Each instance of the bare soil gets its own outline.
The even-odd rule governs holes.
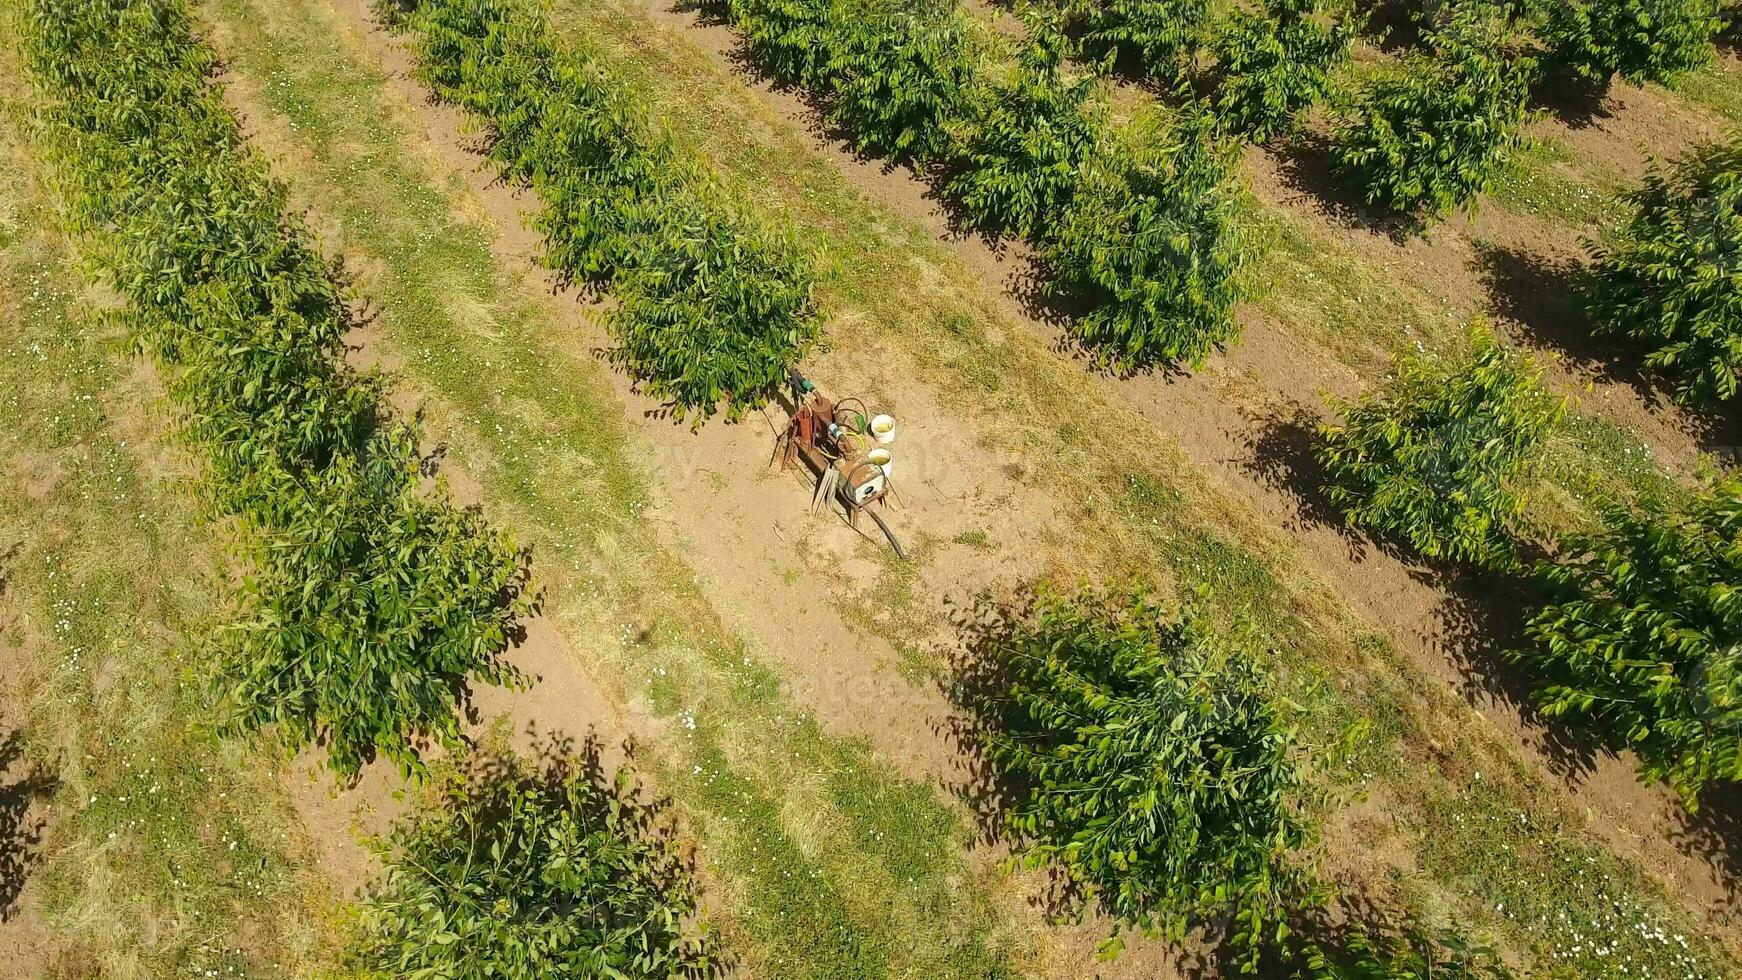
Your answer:
[[[33,886],[34,874],[52,834],[55,814],[51,798],[57,785],[56,774],[26,754],[18,729],[23,723],[22,704],[12,689],[0,693],[0,978],[36,979],[46,976],[60,949],[41,916]],[[0,668],[35,666],[34,653],[27,653],[3,621],[6,614],[4,599],[0,596]],[[25,675],[6,669],[7,678]]]
[[[1723,139],[1729,134],[1724,122],[1655,90],[1616,79],[1602,100],[1588,110],[1584,105],[1544,105],[1545,115],[1530,128],[1529,135],[1562,143],[1574,158],[1614,168],[1633,181],[1644,175],[1650,160],[1671,161],[1699,143]]]

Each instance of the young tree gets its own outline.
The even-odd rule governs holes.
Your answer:
[[[1214,348],[1235,336],[1234,307],[1244,293],[1243,270],[1250,252],[1238,226],[1238,196],[1232,177],[1232,148],[1217,137],[1208,114],[1195,111],[1176,124],[1163,146],[1152,146],[1148,132],[1140,133],[1131,150],[1109,149],[1091,157],[1075,197],[1041,250],[1054,276],[1050,290],[1088,307],[1073,323],[1073,334],[1101,363],[1125,371],[1181,362],[1197,365]]]
[[[216,80],[217,53],[197,37],[194,13],[183,0],[33,0],[20,8],[24,50],[37,96],[39,129],[97,265],[128,303],[122,315],[139,345],[156,357],[181,419],[180,436],[205,462],[202,488],[215,514],[230,519],[238,582],[218,605],[229,610],[209,673],[219,727],[272,728],[288,749],[323,742],[330,767],[349,775],[378,753],[414,770],[429,740],[451,748],[461,741],[456,705],[467,682],[515,682],[520,676],[503,657],[516,621],[531,611],[523,553],[478,513],[454,503],[439,480],[431,487],[415,423],[395,423],[378,376],[353,371],[344,361],[344,339],[354,326],[341,282],[263,164],[250,154]]]
[[[1333,22],[1315,15],[1310,6],[1303,8],[1294,0],[1275,0],[1269,14],[1236,7],[1225,18],[1216,33],[1214,45],[1220,81],[1215,96],[1215,112],[1223,126],[1259,142],[1295,131],[1299,112],[1329,95],[1331,70],[1347,60],[1351,43],[1360,30],[1361,19],[1348,14]]]
[[[1035,867],[1056,861],[1093,892],[1120,923],[1177,938],[1193,927],[1229,922],[1227,939],[1249,965],[1266,946],[1287,937],[1282,922],[1311,892],[1292,857],[1311,840],[1297,809],[1306,789],[1291,757],[1294,733],[1267,687],[1253,653],[1216,637],[1186,616],[1172,617],[1151,599],[1086,592],[1070,597],[1042,590],[1028,615],[1013,617],[993,631],[989,652],[1008,673],[989,746],[992,756],[1023,788],[1007,816],[1024,861]]]
[[[837,43],[838,25],[835,5],[828,0],[721,0],[735,28],[742,36],[759,65],[785,84],[802,86],[826,93],[832,90],[836,81],[829,66],[830,54]]]
[[[1646,365],[1671,377],[1677,399],[1689,402],[1724,402],[1736,396],[1742,359],[1742,143],[1703,146],[1669,170],[1653,166],[1641,188],[1629,196],[1633,216],[1605,242],[1595,248],[1595,267],[1584,291],[1587,309],[1598,327],[1648,345]]]
[[[352,959],[367,977],[494,978],[524,980],[588,977],[657,980],[715,974],[708,933],[693,924],[698,911],[691,874],[672,843],[630,795],[633,776],[625,769],[607,786],[580,760],[564,761],[541,773],[524,761],[510,759],[473,773],[442,772],[430,790],[434,804],[400,821],[380,849],[387,872],[362,910]]]
[[[927,0],[892,3],[885,0],[866,0],[861,9],[835,10],[827,57],[829,118],[848,133],[860,150],[895,160],[926,163],[939,157],[946,148],[948,124],[963,116],[972,63],[966,43],[964,18],[953,3]]]
[[[1702,789],[1719,781],[1742,781],[1742,601],[1742,480],[1732,476],[1707,489],[1681,508],[1614,513],[1605,532],[1572,542],[1568,556],[1542,569],[1558,596],[1527,623],[1528,647],[1513,656],[1543,680],[1536,697],[1545,714],[1578,721],[1636,752],[1646,777],[1667,782],[1693,807]]]
[[[1355,403],[1341,405],[1342,422],[1322,427],[1318,455],[1329,479],[1327,494],[1355,524],[1406,542],[1425,557],[1505,566],[1515,558],[1510,526],[1525,506],[1518,484],[1528,475],[1542,439],[1563,416],[1564,403],[1542,390],[1539,369],[1525,358],[1503,348],[1485,328],[1472,331],[1470,352],[1446,364],[1422,355],[1402,358],[1386,388]]]
[[[1429,36],[1435,53],[1412,55],[1401,69],[1377,76],[1336,128],[1333,153],[1336,166],[1351,182],[1364,189],[1367,200],[1401,213],[1439,216],[1466,204],[1487,187],[1520,137],[1520,130],[1527,117],[1527,101],[1534,62],[1507,49],[1510,29],[1504,18],[1477,5],[1458,10],[1445,28]]]
[[[1060,73],[1061,58],[1055,34],[1040,31],[1021,51],[1014,75],[987,88],[976,122],[962,139],[945,191],[982,231],[1030,236],[1042,231],[1069,203],[1079,184],[1081,169],[1096,139],[1097,122],[1086,102],[1096,83],[1092,76],[1071,80]]]
[[[1548,4],[1540,34],[1549,51],[1548,59],[1595,83],[1606,84],[1615,73],[1633,82],[1664,81],[1708,63],[1714,54],[1713,38],[1721,25],[1716,0],[1564,0]]]
[[[1079,42],[1085,53],[1118,61],[1125,60],[1135,61],[1150,75],[1166,81],[1180,81],[1190,68],[1210,22],[1210,0],[1075,0],[1068,6],[1079,29]]]
[[[240,588],[237,620],[219,632],[212,684],[224,732],[268,729],[287,748],[324,743],[329,767],[349,777],[378,754],[408,773],[421,769],[421,741],[453,750],[464,742],[456,706],[455,678],[468,677],[496,685],[524,686],[525,678],[505,659],[516,622],[534,609],[520,552],[476,513],[456,506],[444,495],[425,498],[413,433],[402,430],[376,440],[389,445],[365,457],[341,456],[319,472],[300,479],[267,464],[250,477],[261,513],[249,516],[242,547],[252,569]]]
[[[605,321],[617,343],[610,356],[656,396],[669,399],[677,415],[703,421],[722,409],[730,419],[763,404],[817,337],[812,274],[793,237],[734,206],[705,167],[658,132],[630,92],[585,47],[560,45],[540,7],[503,0],[425,0],[398,25],[413,35],[419,73],[441,97],[470,111],[495,136],[488,151],[504,178],[531,188],[544,206],[533,222],[545,238],[544,264],[564,275],[611,292],[618,301]]]

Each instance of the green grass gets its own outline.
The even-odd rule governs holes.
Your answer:
[[[57,770],[52,842],[37,876],[37,912],[50,931],[54,970],[72,976],[302,977],[320,968],[332,952],[328,899],[283,796],[284,767],[241,744],[221,743],[202,729],[208,715],[199,680],[219,582],[213,527],[204,524],[175,450],[164,443],[159,391],[139,377],[118,326],[92,312],[72,258],[14,140],[18,105],[7,104],[0,140],[0,394],[0,556],[0,604],[0,644],[16,649],[26,700],[24,735],[34,756]]]
[[[746,929],[769,940],[764,965],[772,975],[861,978],[887,975],[888,949],[848,915],[845,898],[786,834],[768,831],[783,821],[777,802],[760,787],[739,775],[716,746],[702,745],[695,765],[702,771],[685,787],[686,795],[711,813],[732,815],[725,821],[709,821],[703,829],[714,839],[726,842],[724,862],[735,878],[742,882]]]
[[[695,819],[713,866],[722,868],[738,931],[788,974],[990,972],[1011,941],[984,907],[986,881],[958,890],[960,822],[879,768],[864,747],[821,737],[763,668],[741,667],[745,651],[700,629],[708,618],[679,564],[650,545],[633,518],[640,496],[631,478],[614,501],[571,490],[578,454],[607,470],[621,443],[570,421],[599,414],[593,370],[491,271],[485,237],[415,170],[378,69],[333,47],[334,25],[306,10],[278,13],[259,2],[221,0],[212,7],[233,37],[220,43],[261,91],[294,160],[293,184],[343,229],[344,243],[364,259],[390,347],[408,355],[406,377],[441,400],[431,422],[480,473],[493,507],[539,544],[540,569],[571,637],[635,635],[636,641],[587,643],[630,696],[645,694],[681,732],[663,759],[662,782]],[[1208,488],[1164,439],[1104,404],[1092,382],[1000,313],[998,300],[915,225],[871,204],[707,59],[620,10],[561,3],[557,23],[583,30],[611,63],[634,73],[673,133],[711,158],[740,198],[767,203],[826,245],[837,272],[824,297],[833,321],[873,330],[890,355],[982,431],[988,451],[1023,463],[1064,502],[1071,541],[1046,545],[1060,575],[1148,581],[1201,599],[1224,619],[1251,618],[1298,689],[1311,692],[1309,731],[1324,739],[1358,716],[1373,720],[1372,736],[1358,764],[1389,792],[1412,848],[1457,829],[1436,805],[1446,793],[1427,745],[1436,743],[1463,765],[1499,750],[1453,694],[1419,676],[1294,565],[1297,555]],[[1461,912],[1477,908],[1482,894],[1461,872],[1437,868],[1412,875],[1441,905]],[[1544,815],[1558,812],[1544,787],[1525,774],[1504,777]],[[490,338],[455,323],[455,308],[487,312]],[[1641,884],[1641,903],[1668,907],[1670,899]],[[923,842],[918,849],[876,846],[883,838]]]
[[[1544,482],[1558,498],[1553,504],[1546,500],[1531,512],[1543,535],[1597,531],[1602,512],[1608,506],[1634,506],[1647,503],[1670,504],[1688,497],[1687,487],[1668,477],[1644,444],[1632,433],[1613,423],[1592,416],[1571,414],[1543,453],[1547,478]],[[1553,507],[1565,509],[1558,519],[1543,520]]]
[[[1483,900],[1482,919],[1503,934],[1510,934],[1531,949],[1546,975],[1557,977],[1619,976],[1713,980],[1729,975],[1729,965],[1713,954],[1707,941],[1639,901],[1639,876],[1601,848],[1574,842],[1560,823],[1544,823],[1541,816],[1523,805],[1500,783],[1479,772],[1468,784],[1438,801],[1447,821],[1458,832],[1430,836],[1420,854],[1428,866],[1468,876]]]
[[[1263,289],[1255,305],[1295,335],[1312,339],[1340,361],[1368,374],[1388,368],[1390,353],[1424,337],[1437,338],[1456,328],[1464,314],[1460,311],[1429,312],[1433,305],[1413,287],[1399,288],[1390,278],[1374,274],[1355,256],[1302,219],[1281,209],[1256,208],[1256,226],[1266,246],[1252,275]]]
[[[1576,159],[1559,143],[1549,139],[1531,138],[1512,156],[1487,192],[1487,200],[1511,213],[1535,217],[1592,234],[1617,223],[1625,216],[1625,208],[1617,202],[1618,195],[1628,190],[1628,182],[1615,173],[1597,169]]]
[[[733,901],[731,928],[742,946],[779,976],[932,976],[952,962],[975,976],[996,975],[1010,942],[959,856],[960,819],[928,788],[910,785],[871,758],[864,745],[825,736],[778,692],[778,681],[712,615],[681,564],[663,552],[639,514],[647,495],[625,444],[615,396],[554,314],[495,265],[485,230],[455,213],[456,188],[429,185],[409,155],[378,70],[360,66],[335,38],[334,24],[309,4],[292,9],[244,0],[217,0],[208,9],[223,26],[219,47],[257,88],[277,138],[308,156],[292,184],[342,228],[340,243],[369,269],[362,286],[378,309],[388,348],[405,356],[404,381],[431,401],[431,424],[479,476],[496,511],[536,548],[534,567],[574,648],[595,655],[614,684],[634,695],[644,693],[676,734],[658,749],[661,784],[692,817]],[[885,838],[909,841],[913,851],[893,855],[865,843]]]
[[[991,542],[988,534],[983,530],[973,530],[960,532],[951,538],[953,543],[973,548],[977,551],[986,552],[995,550],[995,546]]]
[[[1715,63],[1677,80],[1673,88],[1653,87],[1670,99],[1686,102],[1710,112],[1732,126],[1742,125],[1742,64],[1733,58],[1719,60]]]

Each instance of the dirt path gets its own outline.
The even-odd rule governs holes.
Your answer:
[[[40,671],[44,653],[40,629],[11,587],[11,565],[16,558],[12,529],[0,524],[0,980],[31,980],[47,975],[56,947],[53,934],[41,917],[35,878],[45,851],[52,848],[53,806],[49,799],[57,785],[58,775],[31,758],[23,734],[30,721],[31,690]],[[25,496],[38,504],[47,494],[32,491],[56,480],[52,458],[28,459],[0,459],[0,491],[10,484],[23,488]]]
[[[51,846],[55,807],[49,799],[58,785],[57,775],[29,757],[19,731],[27,721],[26,701],[19,696],[11,679],[37,667],[36,651],[26,651],[12,639],[24,636],[24,629],[7,621],[10,606],[5,597],[5,556],[0,554],[0,666],[6,677],[0,681],[0,980],[35,980],[48,974],[58,947],[53,933],[41,917],[35,875],[44,854]]]
[[[1545,115],[1530,127],[1529,134],[1539,139],[1552,140],[1566,147],[1578,167],[1588,168],[1593,164],[1614,170],[1630,182],[1643,176],[1651,159],[1671,161],[1699,143],[1727,138],[1729,130],[1723,121],[1657,89],[1642,87],[1616,79],[1601,102],[1592,107],[1546,108]]]
[[[901,776],[936,788],[964,785],[974,777],[969,763],[941,733],[950,729],[954,709],[934,684],[902,677],[903,656],[950,641],[947,619],[931,613],[988,589],[1008,589],[1041,573],[1040,555],[1019,543],[1044,537],[1057,504],[1004,472],[1003,463],[974,450],[969,428],[909,377],[894,352],[873,348],[834,349],[807,360],[807,373],[824,391],[842,392],[849,383],[875,407],[902,418],[899,499],[889,519],[917,562],[898,566],[870,526],[855,531],[836,515],[809,514],[809,481],[768,466],[775,430],[785,420],[777,406],[738,425],[713,423],[693,431],[664,417],[661,403],[640,394],[616,371],[609,375],[653,477],[654,498],[645,514],[669,549],[683,556],[724,621],[781,667],[787,698],[815,713],[828,733],[865,740]],[[333,4],[354,25],[413,113],[442,167],[465,177],[497,233],[495,251],[506,268],[534,270],[540,242],[524,229],[533,200],[492,180],[465,146],[466,123],[454,109],[430,103],[423,88],[409,78],[410,61],[402,46],[350,3]],[[1050,976],[1165,977],[1177,975],[1166,943],[1138,943],[1113,966],[1095,963],[1093,955],[1105,924],[1092,920],[1079,928],[1051,931],[1045,971]],[[551,304],[577,350],[600,349],[610,342],[588,306],[560,297]],[[1037,881],[1019,879],[1014,915],[1033,924]],[[1006,855],[998,846],[983,846],[970,856],[976,866],[991,867]],[[999,552],[996,562],[977,544],[956,543],[956,536],[985,532]],[[528,284],[555,294],[555,278],[529,270]],[[577,663],[567,652],[555,654],[545,678],[559,676],[562,662]],[[588,697],[604,712],[610,703],[594,688]],[[908,619],[921,596],[923,627]]]
[[[1290,421],[1301,412],[1317,413],[1319,389],[1345,394],[1361,389],[1357,373],[1257,316],[1247,314],[1242,342],[1192,378],[1097,379],[1110,401],[1131,407],[1173,438],[1219,485],[1299,543],[1334,590],[1402,649],[1425,674],[1464,694],[1504,741],[1514,744],[1556,782],[1617,852],[1654,871],[1672,893],[1712,915],[1730,903],[1735,880],[1726,862],[1735,859],[1709,848],[1669,793],[1636,782],[1632,759],[1596,754],[1570,760],[1506,693],[1493,653],[1509,634],[1504,597],[1483,593],[1496,587],[1477,582],[1461,589],[1348,533],[1295,487],[1310,484],[1311,471]],[[1052,341],[1057,329],[1032,318],[1013,293],[1025,271],[1021,248],[996,249],[953,233],[929,188],[906,171],[855,158],[839,144],[816,139],[812,112],[793,95],[752,80],[749,85],[766,104],[802,132],[815,151],[836,161],[853,183],[887,207],[927,228],[985,283],[1002,284],[1005,313]],[[703,22],[696,13],[658,7],[650,15],[709,54],[721,68],[739,71],[736,37],[723,26]],[[1668,424],[1657,433],[1667,443],[1679,438]],[[1473,634],[1472,614],[1487,621]],[[1680,456],[1694,453],[1684,441]]]

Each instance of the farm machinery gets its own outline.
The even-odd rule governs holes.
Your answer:
[[[806,377],[793,370],[790,375],[792,413],[786,430],[777,439],[775,459],[784,470],[803,464],[816,479],[810,509],[815,513],[838,502],[851,526],[857,530],[861,513],[876,525],[898,557],[905,559],[903,548],[882,513],[889,506],[893,457],[889,446],[895,441],[896,421],[887,414],[872,415],[859,397],[825,398]]]

